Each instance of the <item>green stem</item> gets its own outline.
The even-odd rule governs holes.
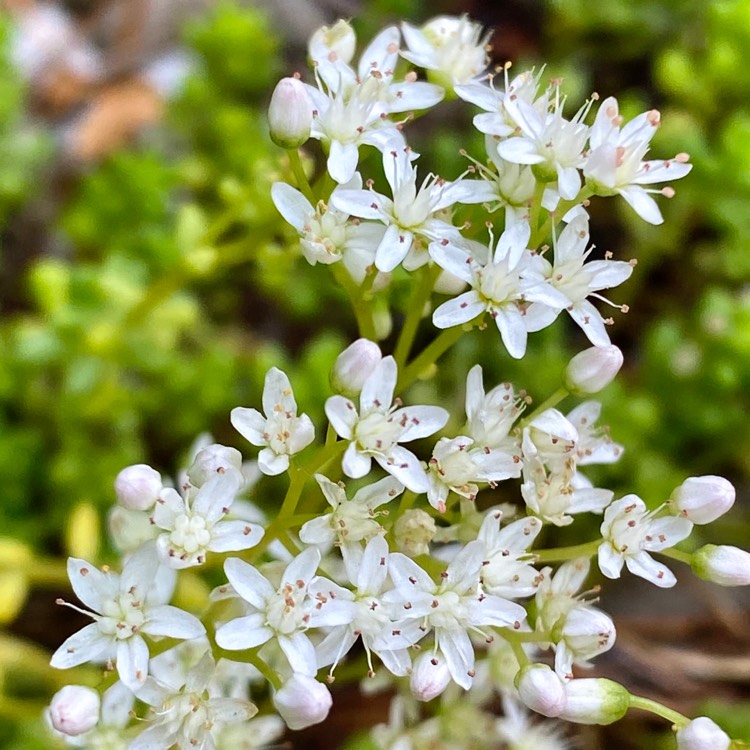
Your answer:
[[[465,326],[455,326],[444,330],[405,368],[401,372],[396,388],[400,391],[406,388],[420,376],[428,367],[436,362],[438,358],[454,345],[465,332]],[[469,326],[468,330],[473,327],[474,323],[464,324]]]
[[[547,410],[556,406],[556,405],[570,394],[564,387],[561,387],[557,390],[543,402],[536,407],[531,413],[527,415],[520,421],[518,426],[522,428],[526,426],[537,416]]]
[[[671,548],[658,551],[659,554],[686,564],[690,566],[692,565],[693,554],[677,549]]]
[[[349,298],[357,323],[360,337],[376,342],[376,331],[372,311],[372,307],[369,300],[369,293],[363,293],[367,278],[361,287],[353,280],[342,263],[334,263],[330,267],[337,282],[343,287]],[[371,286],[371,281],[368,286]]]
[[[289,149],[287,152],[289,156],[290,164],[295,179],[300,190],[314,208],[316,203],[316,200],[309,182],[305,173],[299,153],[297,149]]]
[[[581,557],[591,557],[596,554],[599,546],[604,539],[598,539],[593,541],[567,547],[555,548],[544,550],[534,551],[533,554],[537,562],[542,563],[567,561]]]
[[[630,707],[640,709],[659,716],[669,721],[679,729],[688,724],[690,719],[676,711],[671,709],[656,701],[639,696],[631,695],[630,700]]]
[[[421,275],[420,283],[414,285],[408,302],[407,315],[400,333],[394,352],[394,357],[399,368],[403,367],[410,352],[422,317],[425,305],[430,296],[436,280],[441,270],[437,264],[423,266],[420,270]]]

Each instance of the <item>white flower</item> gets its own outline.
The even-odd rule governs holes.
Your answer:
[[[145,681],[148,673],[149,649],[142,635],[165,636],[180,639],[195,638],[205,633],[205,628],[196,617],[175,607],[163,604],[157,597],[159,592],[155,586],[159,562],[152,545],[145,545],[128,559],[121,574],[101,571],[86,561],[73,558],[68,559],[68,573],[74,592],[81,602],[93,611],[84,610],[64,602],[59,602],[92,617],[95,621],[67,639],[53,655],[50,663],[53,667],[65,669],[90,661],[100,662],[115,658],[118,674],[125,685],[135,692]]]
[[[716,723],[707,717],[699,717],[694,719],[677,731],[676,736],[678,750],[728,750],[732,745],[731,739]]]
[[[430,243],[429,253],[438,265],[471,285],[472,289],[440,305],[433,313],[433,325],[442,329],[467,323],[487,311],[495,321],[507,350],[511,356],[518,359],[524,356],[526,347],[527,329],[519,302],[539,302],[563,308],[568,300],[540,277],[531,275],[531,256],[527,249],[531,227],[525,222],[518,222],[505,231],[498,240],[495,250],[474,242],[469,243],[470,252],[447,241]]]
[[[634,495],[628,495],[611,504],[606,510],[600,531],[604,540],[598,549],[598,562],[602,573],[609,578],[619,578],[624,563],[630,572],[664,588],[673,586],[676,582],[674,574],[664,565],[655,561],[647,552],[657,552],[673,546],[687,537],[694,526],[688,519],[669,516],[655,517],[656,511],[649,512],[641,499]]]
[[[257,409],[237,407],[231,411],[231,421],[236,430],[253,445],[264,446],[258,457],[259,468],[267,475],[277,475],[287,470],[289,466],[289,457],[299,452],[309,445],[314,439],[314,427],[309,417],[305,414],[297,417],[297,406],[289,380],[285,373],[273,366],[266,374],[262,400],[265,417]]]
[[[156,504],[151,519],[153,524],[166,532],[159,535],[156,541],[156,549],[163,564],[176,569],[181,569],[204,564],[208,551],[217,552],[239,551],[255,546],[265,534],[261,526],[240,520],[221,520],[229,511],[244,480],[239,470],[229,468],[225,471],[215,474],[197,489],[187,484],[184,499],[173,489],[165,490]]]
[[[561,101],[559,86],[555,85],[548,89],[541,101],[531,104],[522,97],[512,95],[505,98],[504,106],[508,115],[522,133],[498,143],[498,152],[503,159],[520,164],[536,165],[535,172],[541,181],[548,182],[557,181],[557,189],[561,197],[567,200],[575,199],[581,187],[581,178],[578,170],[585,164],[583,153],[590,129],[583,122],[589,110],[593,100],[586,103],[570,121],[562,116],[564,97]]]
[[[348,620],[350,608],[346,602],[329,601],[324,603],[311,597],[307,589],[315,576],[321,553],[311,546],[291,561],[284,572],[278,589],[254,567],[236,557],[225,560],[224,570],[233,589],[248,605],[249,614],[232,620],[220,626],[216,632],[216,643],[227,650],[240,650],[257,647],[274,638],[286,656],[293,671],[314,676],[317,670],[315,649],[305,631],[311,627],[336,625]]]
[[[345,475],[354,478],[364,477],[370,470],[372,458],[410,490],[420,493],[427,492],[428,486],[427,477],[416,456],[398,444],[431,435],[443,427],[448,419],[448,412],[440,407],[428,406],[401,407],[400,401],[393,403],[393,395],[397,380],[397,366],[393,357],[389,356],[380,361],[365,382],[359,400],[359,412],[353,402],[339,395],[329,398],[325,405],[326,415],[338,435],[351,442],[344,455],[342,465]]]
[[[422,554],[429,554],[430,544],[437,532],[437,526],[434,518],[422,509],[410,508],[400,515],[393,529],[393,539],[397,549],[412,557],[416,557]]]
[[[375,536],[368,543],[363,553],[359,546],[342,548],[347,576],[355,590],[348,590],[323,579],[317,579],[311,586],[311,592],[318,600],[329,599],[351,602],[348,621],[330,629],[325,637],[316,647],[318,667],[331,666],[331,674],[339,662],[360,637],[367,655],[370,676],[374,675],[372,652],[376,653],[389,671],[398,676],[405,675],[412,663],[406,648],[394,649],[384,648],[375,643],[391,624],[389,608],[382,600],[383,592],[388,586],[388,573],[389,555],[388,544],[382,536]]]
[[[542,528],[542,523],[535,517],[517,519],[501,529],[500,522],[502,514],[498,511],[490,511],[484,518],[477,537],[485,546],[484,563],[481,573],[482,584],[485,591],[504,598],[512,599],[534,595],[541,580],[539,572],[533,567],[534,556],[528,552]]]
[[[336,209],[331,203],[327,205],[321,201],[314,208],[301,192],[286,183],[281,182],[272,184],[271,193],[272,199],[277,209],[288,223],[300,234],[300,245],[304,258],[312,265],[319,263],[328,265],[341,261],[354,280],[361,283],[374,260],[375,250],[382,239],[385,229],[380,223],[351,221],[348,213]],[[344,185],[333,190],[332,197],[342,188],[355,189],[362,188],[361,176],[357,173]]]
[[[504,693],[502,699],[504,717],[496,721],[495,728],[498,738],[507,743],[508,750],[568,750],[570,745],[564,737],[562,728],[558,723],[548,722],[532,722],[528,713],[509,695]]]
[[[431,20],[420,29],[406,23],[402,24],[403,35],[410,51],[400,53],[404,58],[417,65],[430,71],[436,81],[447,87],[467,83],[482,74],[487,64],[486,46],[491,35],[491,31],[483,35],[481,25],[470,20],[466,15],[460,17],[440,16]]]
[[[674,490],[669,501],[670,508],[695,524],[709,524],[730,510],[735,501],[735,490],[732,484],[722,477],[710,475],[696,477],[690,477]]]
[[[682,178],[693,168],[687,162],[687,154],[679,154],[670,160],[641,161],[649,148],[651,139],[660,123],[659,111],[653,110],[643,113],[622,128],[623,119],[619,112],[617,100],[610,96],[601,103],[591,130],[589,144],[590,148],[583,170],[587,184],[596,194],[605,196],[620,194],[642,219],[652,224],[660,224],[664,221],[655,201],[649,193],[656,193],[670,197],[674,192],[671,188],[647,189],[641,186]]]
[[[565,309],[595,346],[606,346],[611,343],[606,331],[604,318],[587,298],[591,296],[621,309],[628,309],[618,306],[599,294],[601,290],[617,286],[629,278],[633,271],[633,263],[623,261],[603,260],[585,262],[591,251],[586,249],[589,240],[588,215],[581,211],[571,220],[554,243],[554,259],[552,263],[540,254],[534,257],[534,269],[565,297],[568,302],[555,309],[554,305],[532,305],[527,312],[527,328],[531,331],[539,330],[549,325],[561,310]]]
[[[129,744],[129,750],[148,750],[171,747],[175,744],[182,749],[198,748],[208,750],[215,747],[215,735],[223,724],[243,722],[253,717],[257,712],[257,707],[248,701],[213,695],[209,685],[215,673],[215,662],[210,652],[206,652],[195,666],[188,670],[163,670],[158,680],[150,676],[143,687],[137,691],[137,697],[152,707],[146,719],[150,724]]]
[[[313,544],[319,547],[322,553],[328,552],[334,544],[341,546],[353,544],[368,540],[384,530],[377,520],[378,514],[374,509],[392,500],[403,492],[404,486],[392,476],[359,489],[351,499],[347,498],[344,486],[333,482],[321,474],[316,474],[315,478],[333,511],[313,519],[302,525],[299,532],[300,540],[307,544]]]
[[[614,645],[616,634],[614,623],[608,616],[585,601],[586,592],[577,594],[589,574],[590,566],[588,559],[582,558],[564,563],[552,577],[550,567],[542,570],[542,579],[536,595],[537,618],[536,631],[554,634],[555,669],[560,678],[572,678],[572,665],[589,666],[589,660],[610,649]]]
[[[620,459],[624,449],[620,444],[614,442],[605,427],[598,427],[596,423],[601,413],[601,402],[590,400],[582,403],[568,413],[567,419],[576,429],[578,436],[575,446],[576,463],[578,466],[614,463]]]
[[[387,228],[375,254],[375,265],[380,271],[390,272],[412,251],[414,256],[430,241],[447,239],[455,241],[460,238],[460,231],[438,215],[457,203],[471,204],[484,202],[493,198],[487,182],[462,179],[453,182],[447,182],[430,173],[417,188],[417,172],[412,163],[408,147],[382,153],[384,171],[392,192],[393,200],[373,190],[338,190],[331,197],[332,204],[341,211],[360,218],[381,221]],[[424,254],[408,267],[413,268],[428,260]]]
[[[474,650],[467,630],[479,631],[482,626],[519,627],[527,615],[523,607],[500,597],[481,593],[480,577],[484,558],[484,544],[478,539],[466,545],[456,556],[441,577],[440,584],[435,584],[425,571],[411,559],[399,553],[391,553],[389,573],[395,588],[384,595],[384,599],[393,605],[396,622],[381,640],[386,647],[397,648],[414,644],[432,630],[434,634],[434,644],[431,651],[435,659],[444,658],[453,681],[466,689],[471,688],[474,672]]]
[[[274,706],[291,730],[300,730],[324,721],[330,710],[332,703],[332,697],[329,690],[324,684],[305,674],[294,673],[273,696]]]

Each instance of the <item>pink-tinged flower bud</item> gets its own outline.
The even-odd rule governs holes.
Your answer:
[[[623,355],[619,348],[613,345],[598,347],[592,347],[581,352],[571,359],[566,369],[564,377],[564,383],[567,390],[574,395],[585,395],[597,393],[607,386],[618,373],[623,363]]]
[[[698,717],[677,732],[676,737],[678,750],[729,750],[731,743],[730,737],[717,725],[710,719],[706,717]]]
[[[377,344],[367,339],[361,338],[351,344],[338,356],[330,373],[330,383],[333,391],[348,398],[352,398],[359,395],[366,379],[373,371],[382,358],[382,353]]]
[[[733,505],[735,501],[735,490],[732,484],[725,479],[718,476],[709,475],[698,477],[690,477],[674,490],[669,501],[674,513],[687,518],[692,522],[699,525],[710,523],[726,513]]]
[[[426,702],[442,694],[452,680],[446,661],[442,654],[424,651],[414,660],[410,680],[410,688],[413,696],[418,700]]]
[[[429,553],[429,545],[437,531],[436,523],[433,517],[421,509],[408,509],[400,517],[394,527],[394,538],[397,549],[411,557]]]
[[[190,482],[196,487],[200,487],[215,474],[233,470],[242,473],[242,457],[239,451],[234,448],[217,444],[213,444],[199,451],[187,473]]]
[[[48,710],[49,720],[54,729],[68,736],[76,736],[91,730],[97,723],[99,718],[100,704],[100,696],[96,691],[88,687],[77,685],[67,685],[54,695]]]
[[[268,111],[269,132],[274,143],[285,149],[294,149],[304,144],[310,137],[313,115],[313,107],[303,83],[298,78],[288,77],[279,81],[272,95]]]
[[[133,510],[148,510],[153,507],[163,487],[160,474],[150,466],[143,464],[137,464],[125,468],[117,475],[114,485],[117,500],[123,507]]]
[[[700,578],[725,586],[739,586],[750,585],[750,552],[741,549],[733,546],[708,544],[702,547],[693,554],[691,565],[694,573]]]
[[[530,709],[547,717],[558,717],[565,707],[565,689],[564,684],[558,676],[549,666],[542,664],[532,664],[521,669],[516,677],[515,683],[522,702]]]
[[[273,695],[273,704],[289,728],[293,730],[300,730],[324,721],[328,715],[332,704],[332,696],[326,685],[309,676],[299,673],[294,673],[290,679]]]
[[[590,724],[607,725],[619,720],[624,716],[630,705],[630,694],[623,686],[616,682],[602,678],[573,679],[564,686],[565,704],[559,718],[581,724]]]

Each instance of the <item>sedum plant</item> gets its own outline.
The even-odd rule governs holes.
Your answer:
[[[333,300],[347,296],[360,336],[332,362],[329,394],[319,401],[302,382],[316,374],[270,367],[253,397],[228,416],[253,459],[208,438],[196,443],[186,467],[172,481],[145,463],[128,466],[118,474],[108,528],[123,563],[103,570],[79,556],[68,559],[68,577],[79,604],[60,602],[92,619],[54,651],[52,667],[106,666],[96,691],[88,684],[65,686],[51,701],[48,723],[64,742],[81,747],[168,748],[257,747],[326,719],[334,699],[328,685],[349,680],[392,695],[390,721],[373,729],[368,741],[376,748],[419,747],[471,737],[472,747],[569,748],[557,719],[580,724],[612,724],[632,709],[646,710],[669,723],[679,749],[741,747],[708,717],[691,718],[608,679],[583,676],[594,658],[616,646],[616,623],[594,602],[586,585],[593,567],[608,580],[634,574],[663,589],[677,582],[669,561],[689,562],[698,576],[726,586],[750,584],[750,552],[726,545],[707,545],[691,553],[676,546],[733,508],[735,488],[719,475],[687,476],[667,495],[644,498],[594,485],[586,467],[617,462],[624,450],[599,423],[601,405],[594,397],[616,377],[624,358],[610,339],[611,311],[628,312],[618,287],[637,272],[635,259],[597,253],[589,236],[589,206],[607,197],[622,202],[644,223],[661,224],[660,203],[692,168],[686,154],[647,159],[661,117],[655,109],[626,120],[615,98],[594,96],[571,114],[559,81],[546,82],[540,69],[512,75],[510,66],[487,72],[486,33],[467,17],[438,17],[421,26],[388,26],[357,55],[354,31],[344,20],[316,32],[308,43],[313,75],[282,80],[270,101],[271,138],[287,150],[287,171],[267,190],[316,283]],[[464,173],[445,177],[427,171],[407,140],[409,120],[453,97],[472,109],[474,127],[484,139],[482,152],[468,154]],[[589,343],[558,372],[546,372],[538,392],[487,378],[478,358],[454,357],[447,372],[440,360],[472,342],[495,360],[521,360],[545,339],[543,331],[567,315]],[[175,591],[196,579],[214,584],[178,607]],[[319,141],[324,155],[316,169],[309,156],[310,141]],[[556,531],[564,527],[576,544],[555,547]],[[489,711],[498,697],[505,707],[502,720]],[[374,156],[380,171],[366,171]]]

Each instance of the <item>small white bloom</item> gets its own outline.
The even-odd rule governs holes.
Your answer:
[[[620,459],[623,453],[623,446],[613,441],[606,427],[597,426],[596,424],[601,412],[601,402],[590,400],[582,403],[569,412],[566,418],[575,428],[578,434],[578,438],[575,444],[576,466],[614,463]]]
[[[549,722],[533,722],[528,714],[519,703],[507,694],[503,694],[502,699],[504,716],[496,722],[495,726],[498,738],[507,743],[507,750],[568,750],[570,745],[563,735],[563,731],[559,723]]]
[[[648,553],[660,551],[673,546],[687,537],[691,532],[693,525],[688,519],[669,516],[655,517],[655,512],[649,512],[641,499],[634,495],[628,495],[611,504],[606,510],[600,531],[604,539],[598,550],[598,560],[600,569],[604,575],[610,578],[619,578],[624,563],[630,572],[664,588],[673,586],[676,582],[674,574],[664,565],[655,561]]]
[[[68,638],[53,655],[50,663],[54,668],[66,669],[89,661],[100,662],[115,658],[118,673],[123,683],[134,691],[143,685],[148,674],[149,650],[142,634],[183,639],[197,638],[205,633],[205,628],[196,617],[175,607],[163,604],[157,587],[159,562],[152,545],[145,545],[128,559],[121,574],[101,571],[86,561],[73,558],[68,558],[68,574],[75,594],[91,611],[83,610],[64,602],[60,602],[93,618],[94,622]]]
[[[405,511],[398,519],[393,529],[393,538],[397,549],[411,557],[416,557],[422,554],[429,554],[430,544],[437,532],[437,527],[434,518],[422,509],[411,508]]]
[[[143,511],[152,508],[163,488],[161,475],[150,466],[143,464],[137,464],[125,468],[118,473],[114,485],[118,503],[129,510]]]
[[[735,501],[735,490],[731,483],[722,477],[708,475],[697,477],[691,477],[687,479],[673,491],[669,501],[669,506],[676,513],[696,524],[701,525],[711,523],[731,509]]]
[[[305,414],[297,417],[297,406],[289,379],[280,369],[273,367],[266,374],[262,400],[265,417],[257,409],[237,407],[231,411],[231,421],[236,430],[253,445],[264,446],[258,457],[258,464],[263,473],[274,476],[288,470],[290,457],[307,447],[314,440],[314,427],[309,417]]]
[[[385,470],[414,492],[421,493],[428,491],[427,477],[416,456],[398,444],[431,435],[445,425],[449,416],[446,410],[433,406],[419,406],[401,407],[400,401],[392,402],[397,379],[397,366],[393,357],[388,356],[378,363],[364,384],[359,399],[359,412],[353,402],[339,395],[329,398],[325,405],[326,415],[338,435],[346,440],[351,441],[344,455],[342,465],[345,475],[354,478],[364,477],[370,470],[372,457]]]
[[[670,187],[659,190],[645,188],[641,186],[682,178],[690,172],[692,165],[687,164],[687,154],[679,154],[670,160],[641,161],[649,149],[650,142],[660,123],[660,114],[655,109],[641,114],[623,127],[623,117],[619,114],[618,101],[611,96],[601,103],[590,134],[590,148],[583,170],[587,184],[596,194],[606,196],[620,194],[642,219],[652,224],[661,224],[663,220],[660,210],[650,193],[672,196],[673,192]]]
[[[750,585],[750,552],[733,546],[725,545],[713,545],[709,544],[702,547],[693,554],[691,565],[694,572],[700,578],[725,586],[739,586]]]
[[[291,730],[300,730],[324,721],[330,710],[332,703],[332,697],[326,685],[305,674],[294,673],[280,689],[273,694],[273,702],[276,709]]]
[[[494,250],[475,242],[466,243],[469,250],[446,241],[430,243],[429,254],[438,265],[468,283],[472,289],[442,304],[433,313],[433,325],[442,329],[467,323],[487,311],[496,323],[505,346],[511,356],[517,359],[522,358],[526,350],[527,330],[520,302],[537,302],[562,308],[568,304],[567,298],[531,271],[531,256],[527,249],[531,227],[525,222],[518,222],[502,233]]]
[[[487,66],[487,56],[486,47],[492,32],[483,35],[481,26],[464,15],[460,17],[440,16],[429,21],[420,29],[406,23],[402,23],[403,35],[410,50],[401,53],[404,58],[429,71],[434,80],[444,86],[449,87],[467,83],[481,75]]]
[[[585,262],[592,249],[586,249],[589,241],[588,216],[585,212],[580,212],[570,222],[554,242],[554,261],[550,262],[541,254],[534,256],[534,268],[568,301],[555,309],[554,305],[531,305],[527,312],[527,327],[529,331],[539,330],[549,325],[561,310],[565,309],[595,346],[609,346],[610,340],[605,325],[605,320],[592,303],[587,300],[590,296],[622,309],[628,309],[614,304],[598,293],[602,290],[617,286],[629,278],[633,271],[633,264],[625,261],[602,260]]]
[[[713,721],[707,717],[697,717],[676,732],[676,737],[678,750],[729,750],[732,744],[730,737]]]
[[[259,542],[264,533],[262,526],[239,520],[223,520],[224,516],[228,513],[244,480],[240,471],[231,468],[216,473],[199,488],[187,484],[183,498],[173,489],[165,490],[156,504],[151,519],[152,523],[165,532],[157,536],[156,547],[161,562],[171,568],[182,569],[204,564],[208,552],[225,552],[249,549]]]
[[[95,726],[99,719],[100,697],[97,691],[85,686],[77,685],[66,685],[53,696],[48,711],[49,718],[53,728],[67,736],[76,736],[87,732]]]
[[[337,484],[320,474],[316,474],[315,478],[333,511],[306,522],[299,530],[300,540],[307,544],[313,544],[319,547],[322,553],[328,552],[334,544],[341,546],[359,543],[370,539],[383,531],[382,525],[376,520],[379,514],[375,509],[392,500],[403,492],[404,487],[398,480],[390,476],[377,482],[361,488],[348,500],[343,484]]]

